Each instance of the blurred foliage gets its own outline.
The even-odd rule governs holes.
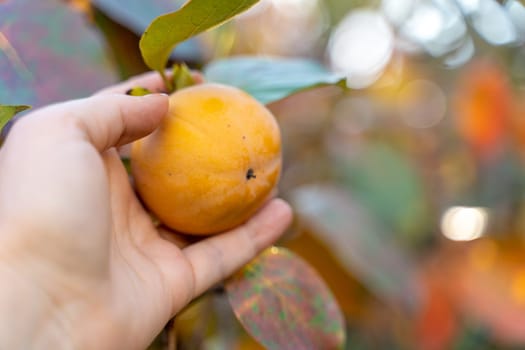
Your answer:
[[[121,80],[138,74],[146,71],[147,67],[142,58],[138,45],[139,39],[136,34],[131,31],[126,27],[119,23],[114,21],[103,12],[97,9],[93,9],[93,19],[97,27],[105,37],[108,53],[115,63],[119,76]]]
[[[230,57],[256,55],[266,62],[267,57],[313,59],[322,74],[319,83],[331,75],[348,77],[349,90],[331,86],[303,91],[281,100],[279,95],[265,100],[278,119],[283,135],[285,161],[279,193],[293,204],[297,220],[281,243],[298,254],[320,273],[344,312],[348,349],[525,349],[524,329],[525,261],[525,3],[521,0],[413,0],[262,0],[254,8],[222,26],[181,44],[170,56],[171,61],[186,61],[192,68],[208,67],[209,78],[228,83],[261,86],[266,82],[291,81],[302,74],[278,67],[246,69]],[[112,82],[147,70],[138,51],[138,38],[154,17],[179,7],[183,2],[131,0],[125,3],[111,0],[73,1],[44,0],[37,2],[7,0],[0,3],[0,104],[38,104],[85,95]],[[161,334],[151,348],[208,349],[261,349],[236,320],[225,291],[218,288],[195,301]],[[225,57],[229,66],[223,72],[212,73]],[[313,78],[310,70],[303,78]]]
[[[152,20],[165,13],[174,11],[180,8],[185,1],[183,0],[173,0],[169,1],[161,0],[152,0],[148,1],[140,0],[127,0],[124,2],[120,0],[92,0],[93,5],[98,11],[108,17],[114,25],[124,27],[135,35],[140,37]],[[201,48],[192,39],[176,47],[172,56],[185,61],[192,62],[198,61],[202,55]],[[129,45],[128,49],[138,49],[137,45]]]
[[[66,7],[58,0],[49,0],[36,2],[23,0],[0,2],[0,71],[2,75],[0,81],[0,101],[5,104],[27,104],[38,106],[65,99],[84,96],[117,81],[114,69],[106,54],[101,36],[92,28],[87,25],[81,14]]]

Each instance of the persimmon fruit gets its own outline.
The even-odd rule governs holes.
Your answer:
[[[131,158],[131,169],[137,191],[145,205],[161,223],[178,232],[202,235],[214,234],[234,228],[247,220],[258,210],[271,195],[278,182],[282,166],[280,130],[274,117],[268,109],[248,94],[234,87],[218,84],[204,83],[178,90],[170,96],[170,105],[168,114],[153,133],[137,141],[132,145]]]

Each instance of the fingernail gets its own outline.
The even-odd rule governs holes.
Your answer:
[[[252,221],[252,225],[259,225],[265,228],[264,230],[258,229],[254,229],[250,232],[251,236],[255,243],[258,251],[259,251],[271,245],[282,236],[293,219],[293,213],[291,207],[284,201],[280,199],[273,199],[265,208],[254,224]]]
[[[169,97],[169,95],[165,93],[154,93],[146,95],[142,96],[144,97],[151,97],[160,96]]]
[[[271,208],[272,207],[276,214],[276,219],[287,218],[293,216],[293,212],[289,204],[285,201],[280,198],[274,198],[270,204]]]

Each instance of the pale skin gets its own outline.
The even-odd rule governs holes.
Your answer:
[[[150,73],[105,90],[89,98],[52,105],[32,112],[15,124],[0,151],[0,349],[145,349],[168,321],[193,299],[233,273],[278,239],[291,221],[291,208],[281,199],[270,200],[258,213],[242,226],[221,234],[190,243],[181,236],[155,225],[135,195],[116,149],[152,132],[159,124],[168,109],[168,97],[159,93],[142,98],[123,95],[129,87],[140,85],[158,92],[162,84],[157,74]]]

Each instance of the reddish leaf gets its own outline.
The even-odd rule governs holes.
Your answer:
[[[61,100],[86,96],[103,87],[116,81],[116,76],[108,60],[99,36],[80,14],[57,0],[32,1],[28,0],[18,0],[0,3],[0,71],[2,75],[0,82],[0,102],[12,104],[30,104],[37,106]]]
[[[345,339],[344,322],[341,312],[332,294],[315,270],[298,257],[286,249],[273,247],[268,249],[229,280],[226,285],[230,302],[237,317],[248,332],[268,349],[339,349],[343,347]]]
[[[506,344],[524,346],[525,342],[525,245],[521,237],[509,236],[505,239],[495,239],[483,238],[471,243],[467,252],[459,255],[455,263],[455,280],[449,281],[454,288],[457,305],[467,314],[469,319],[477,320],[487,328],[493,337]]]
[[[422,274],[421,286],[424,292],[424,297],[415,319],[415,335],[414,340],[417,349],[436,350],[441,350],[450,349],[455,336],[457,336],[458,326],[458,322],[456,314],[449,296],[446,290],[440,284],[441,281],[433,281],[431,275]]]

